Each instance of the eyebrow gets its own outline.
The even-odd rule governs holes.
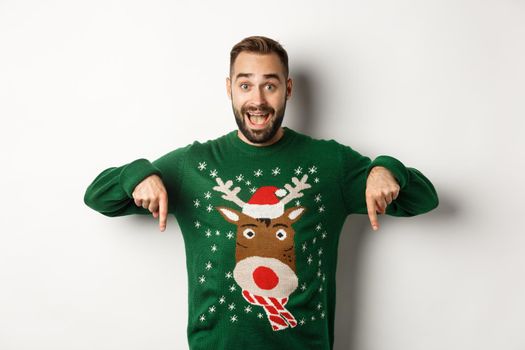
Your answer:
[[[263,77],[267,79],[274,78],[280,82],[281,80],[278,74],[274,73],[269,73],[271,74],[264,74]],[[235,80],[237,80],[240,78],[244,77],[248,78],[253,76],[253,74],[251,73],[238,73],[236,76]]]

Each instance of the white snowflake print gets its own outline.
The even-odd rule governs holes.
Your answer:
[[[226,300],[225,297],[226,296],[221,296],[219,300],[219,304],[224,304]]]
[[[302,172],[302,167],[298,166],[294,171],[294,172],[296,175],[300,175]]]
[[[273,176],[276,176],[280,174],[280,168],[278,167],[275,168],[271,170],[273,171],[271,171]]]
[[[229,287],[230,292],[234,292],[236,290],[236,286],[237,285],[233,284]]]
[[[317,277],[319,277],[320,278],[322,274],[320,269],[318,269],[317,273]]]
[[[316,173],[317,169],[317,167],[315,166],[311,166],[313,167],[309,167],[308,171],[311,175],[312,174]]]
[[[244,310],[246,313],[250,313],[252,311],[252,307],[249,305],[245,307]]]
[[[210,306],[208,310],[209,310],[210,313],[214,313],[216,311],[216,307],[213,305],[211,306]]]
[[[320,294],[323,290],[323,288],[321,285],[319,288],[319,289]]]
[[[228,309],[231,311],[233,311],[235,308],[235,303],[232,303],[228,305]]]
[[[324,311],[320,313],[321,320],[322,319],[324,319],[325,315]]]
[[[240,182],[243,181],[244,177],[242,174],[238,174],[240,175],[236,176],[236,181]]]
[[[324,205],[321,205],[318,209],[319,213],[321,213],[325,211],[325,209]]]
[[[205,232],[205,236],[209,238],[212,234],[211,235],[211,230],[209,229],[208,228]]]
[[[320,231],[322,227],[321,223],[318,223],[316,226],[315,230],[318,231]]]
[[[316,320],[315,316],[312,316],[311,319],[311,321],[315,321]]]
[[[245,184],[248,186],[252,185],[251,184],[251,181],[247,180],[246,182],[245,180]]]
[[[316,195],[315,194],[314,201],[316,202],[320,202],[321,200],[321,195],[320,193]]]
[[[304,325],[306,322],[304,318],[302,318],[299,322],[300,325]]]
[[[307,287],[306,288],[306,283],[303,283],[300,288],[302,291],[305,291]]]
[[[214,178],[218,176],[218,171],[215,169],[214,169],[210,171],[210,175],[213,179]]]
[[[249,191],[252,193],[255,193],[257,189],[255,188],[257,187],[252,187],[252,189],[251,187]]]
[[[307,259],[307,263],[310,265],[313,261],[313,259],[312,255],[309,255]]]
[[[229,231],[226,236],[228,239],[232,239],[234,235],[232,231]]]
[[[204,314],[202,314],[199,318],[200,321],[203,322],[206,320],[206,319]]]
[[[315,237],[312,239],[312,243],[315,244],[317,239],[317,237]]]
[[[212,267],[213,267],[211,262],[209,260],[205,265],[205,269],[208,270],[212,269]]]
[[[296,200],[295,204],[296,206],[300,206],[300,201],[298,200]]]
[[[263,173],[261,169],[257,169],[259,170],[254,171],[254,176],[259,177],[263,175]]]
[[[317,307],[318,310],[321,310],[322,306],[322,303],[320,302],[318,302]]]
[[[324,231],[321,236],[323,240],[324,239],[327,237],[327,233],[328,232]]]
[[[326,274],[323,274],[322,279],[323,283],[324,282],[326,278],[325,275]]]
[[[319,260],[318,262],[318,266],[321,266],[322,264],[322,260]]]
[[[206,208],[207,213],[208,212],[210,212],[214,209],[213,208],[211,204],[208,204]]]
[[[303,252],[306,251],[307,247],[307,245],[305,241],[302,245],[302,250]]]
[[[319,248],[318,253],[319,257],[320,256],[323,254],[323,248],[321,248],[323,247]]]
[[[232,272],[230,271],[228,271],[225,275],[225,276],[227,279],[231,279],[233,276]]]
[[[320,179],[317,177],[315,177],[314,180],[315,183],[319,183]]]
[[[201,171],[205,170],[207,165],[206,162],[199,162],[198,169]]]
[[[198,208],[200,206],[200,202],[199,199],[195,199],[193,202],[195,207]]]
[[[216,252],[218,248],[217,247],[214,243],[211,247],[211,250],[212,252]]]
[[[220,231],[218,230],[216,230],[215,233],[216,236],[220,236]]]
[[[196,228],[200,228],[201,224],[199,221],[195,221],[194,224]]]
[[[232,315],[230,318],[230,321],[233,323],[238,321],[236,320],[238,320],[236,315]]]
[[[211,193],[212,192],[208,191],[204,194],[205,199],[209,200],[211,197]]]
[[[199,283],[202,284],[206,281],[206,279],[204,275],[201,275],[198,279]]]
[[[262,313],[258,313],[257,316],[260,320],[261,319],[263,318],[263,314]]]

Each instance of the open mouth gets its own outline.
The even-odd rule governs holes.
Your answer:
[[[255,128],[259,128],[263,127],[267,125],[270,119],[271,113],[264,114],[260,113],[252,113],[246,112],[245,115],[246,118],[250,127]]]

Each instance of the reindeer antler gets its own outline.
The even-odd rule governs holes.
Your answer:
[[[302,180],[298,180],[296,177],[292,177],[292,181],[295,185],[295,188],[288,184],[283,185],[289,193],[280,201],[284,204],[286,204],[289,202],[293,199],[302,197],[304,193],[301,193],[301,190],[310,188],[311,186],[310,184],[306,183],[308,176],[306,173],[301,179]]]
[[[231,187],[233,183],[230,179],[224,183],[223,182],[218,176],[216,179],[218,186],[214,186],[213,189],[219,192],[225,193],[221,197],[235,203],[240,207],[242,208],[245,204],[246,203],[239,198],[238,199],[237,193],[241,190],[240,187],[236,187],[230,190],[230,186]]]

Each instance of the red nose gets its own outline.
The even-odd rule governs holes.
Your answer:
[[[262,289],[268,290],[272,289],[278,285],[279,279],[276,273],[272,269],[262,266],[258,266],[253,272],[253,278],[258,287]]]

